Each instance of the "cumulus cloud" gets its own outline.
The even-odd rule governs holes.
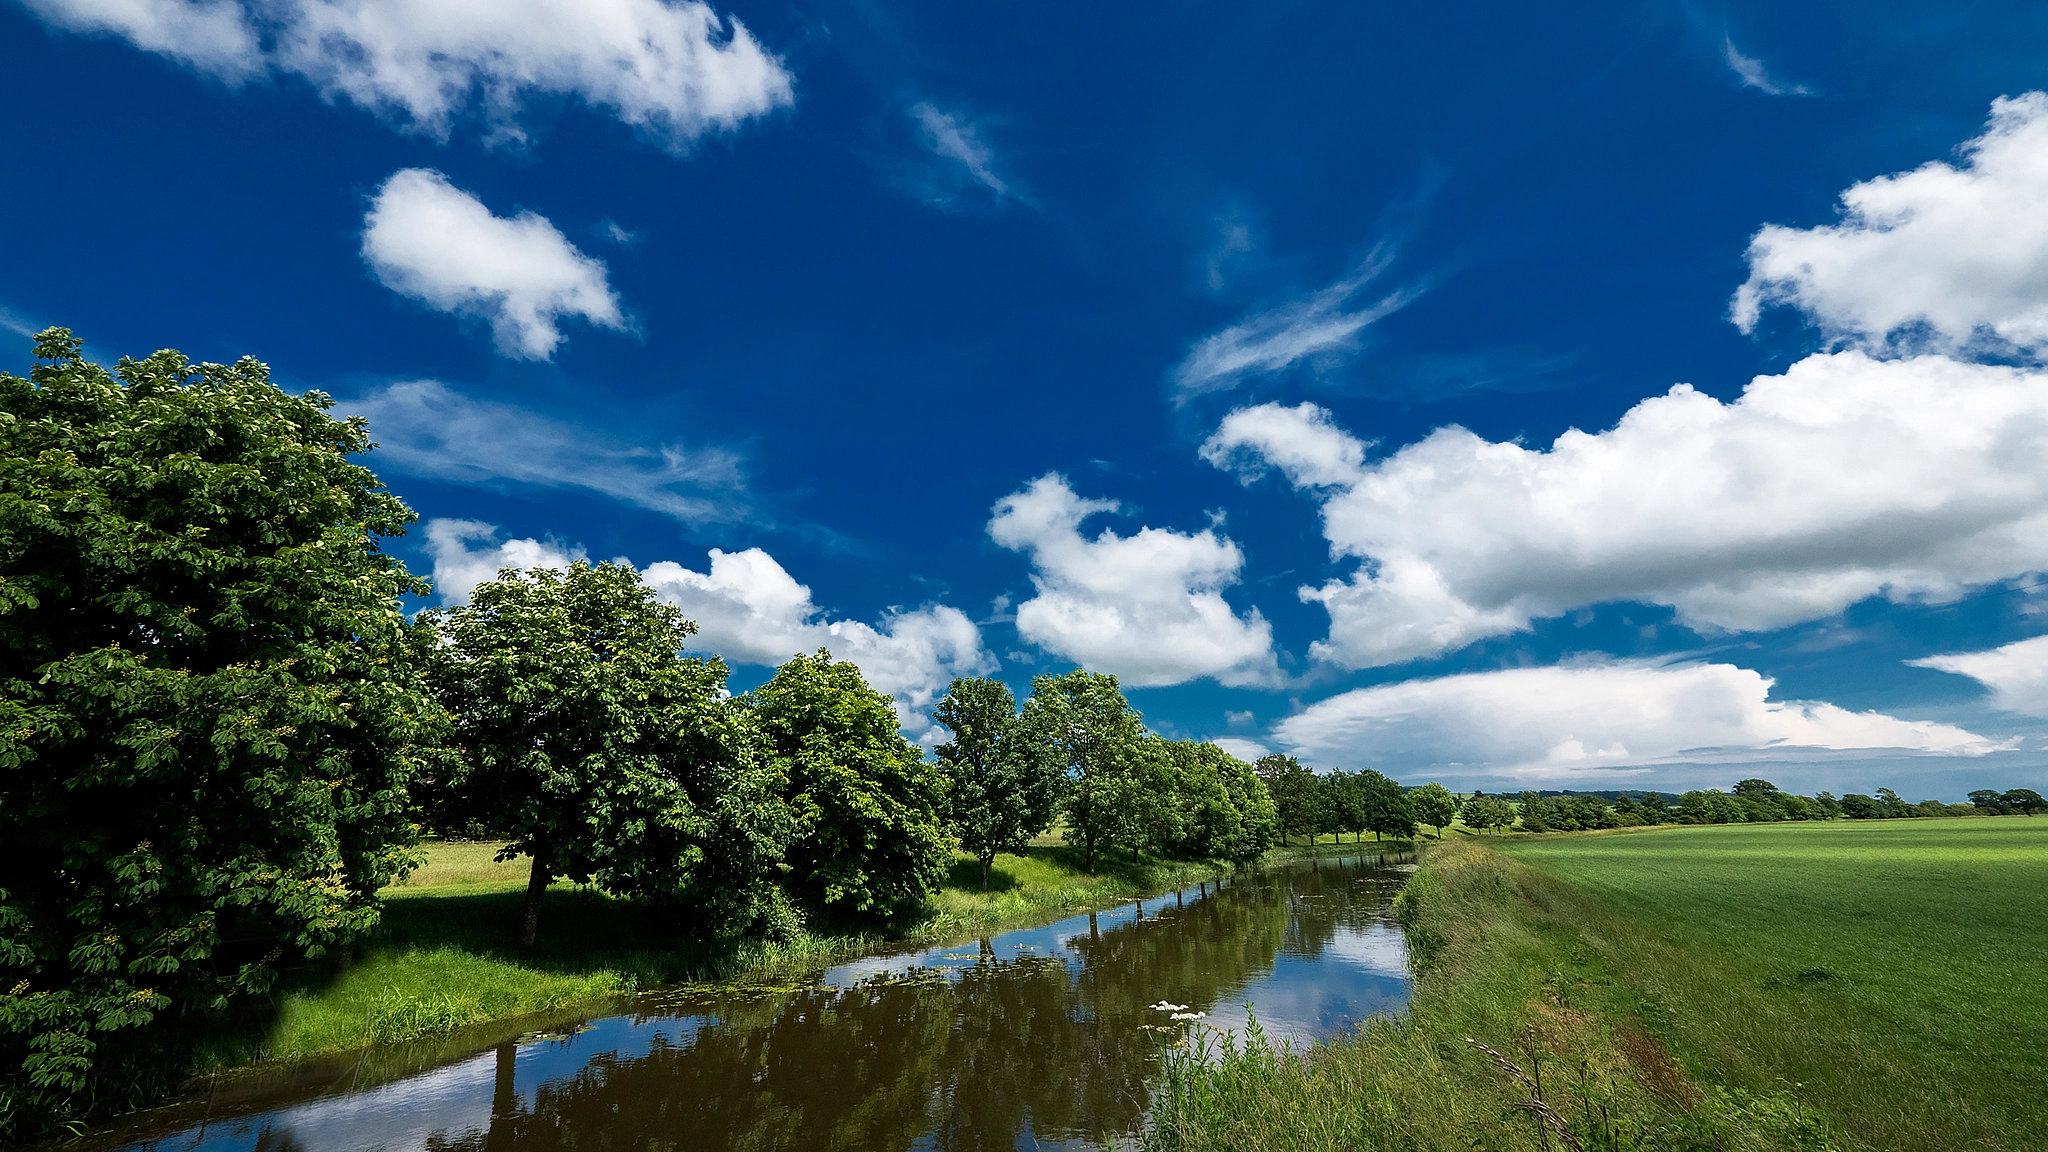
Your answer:
[[[499,140],[522,140],[520,117],[530,96],[568,96],[609,113],[678,152],[708,131],[727,130],[794,100],[790,74],[737,22],[691,0],[101,0],[24,0],[30,9],[55,27],[109,34],[233,83],[272,72],[305,78],[329,100],[346,100],[441,138],[456,119],[475,107]]]
[[[1724,38],[1724,60],[1741,80],[1744,86],[1757,89],[1769,95],[1779,96],[1784,95],[1802,96],[1811,94],[1811,90],[1801,85],[1785,85],[1772,78],[1763,62],[1740,52],[1730,38]]]
[[[1396,290],[1354,309],[1353,300],[1384,272],[1391,258],[1380,250],[1351,274],[1316,292],[1246,318],[1197,342],[1172,373],[1179,399],[1234,388],[1249,378],[1278,372],[1302,362],[1337,357],[1357,350],[1359,332],[1410,303],[1418,293],[1409,287]]]
[[[529,360],[549,360],[562,338],[557,321],[578,315],[598,326],[618,330],[627,327],[618,298],[609,285],[605,265],[579,251],[547,219],[529,211],[510,217],[495,216],[479,199],[456,187],[438,171],[405,168],[391,176],[380,189],[366,218],[361,253],[383,285],[440,311],[489,321],[499,354]]]
[[[738,457],[723,450],[618,445],[569,424],[511,405],[471,399],[434,380],[392,383],[339,405],[343,411],[367,417],[376,445],[376,466],[410,475],[470,485],[494,486],[506,483],[589,490],[690,523],[733,519],[744,511],[745,499]]]
[[[2048,635],[2019,641],[1988,650],[1940,655],[1907,662],[1914,666],[1930,668],[1975,679],[1992,690],[1991,704],[1999,709],[2040,717],[2048,717]]]
[[[1016,627],[1024,639],[1094,670],[1116,674],[1131,687],[1166,686],[1208,676],[1230,686],[1274,684],[1281,679],[1272,649],[1271,625],[1255,610],[1238,616],[1220,593],[1238,580],[1244,557],[1236,545],[1211,529],[1189,534],[1148,527],[1126,538],[1107,528],[1091,539],[1080,533],[1082,522],[1094,515],[1118,510],[1116,502],[1078,498],[1064,477],[1050,473],[997,503],[987,528],[991,538],[1002,547],[1030,554],[1036,595],[1016,608]]]
[[[955,677],[986,674],[996,668],[975,624],[958,610],[941,604],[885,614],[878,627],[854,620],[831,620],[813,601],[809,587],[797,582],[768,552],[755,548],[737,552],[710,550],[708,571],[698,572],[670,560],[649,564],[641,576],[663,601],[679,608],[700,627],[691,649],[723,656],[729,663],[772,666],[821,648],[859,666],[870,686],[894,699],[900,723],[911,732],[931,734],[927,711]],[[459,603],[504,565],[561,567],[587,556],[581,549],[551,541],[524,539],[495,544],[496,528],[474,521],[434,520],[426,526],[435,584],[445,604]]]
[[[2048,568],[2048,373],[1930,356],[1887,362],[1846,351],[1806,358],[1780,376],[1759,377],[1727,405],[1684,385],[1640,403],[1604,432],[1567,431],[1546,449],[1486,440],[1460,427],[1446,427],[1374,464],[1320,408],[1264,405],[1232,413],[1202,449],[1206,459],[1250,477],[1270,466],[1318,497],[1332,554],[1363,561],[1353,577],[1300,590],[1331,613],[1330,636],[1312,647],[1315,657],[1350,668],[1384,665],[1445,651],[1589,604],[1625,600],[1673,606],[1684,623],[1704,631],[1765,629],[1825,617],[1865,597],[1947,598],[1970,586]]]
[[[1221,737],[1208,741],[1230,755],[1247,763],[1254,763],[1259,759],[1269,754],[1271,750],[1258,742],[1237,738]]]
[[[1011,186],[995,172],[993,151],[981,140],[977,126],[968,117],[943,111],[929,102],[921,102],[910,108],[910,115],[918,123],[926,146],[936,155],[955,164],[967,178],[999,199],[1016,196]]]
[[[1660,764],[1823,758],[1841,754],[1977,756],[2014,747],[1946,724],[1906,720],[1876,712],[1852,712],[1828,703],[1770,701],[1771,678],[1730,664],[1613,662],[1474,673],[1358,689],[1317,703],[1275,727],[1278,741],[1307,760],[1404,771],[1454,769],[1535,779],[1588,778]]]
[[[1917,169],[1856,184],[1842,194],[1842,221],[1808,229],[1766,226],[1753,238],[1748,253],[1750,276],[1733,298],[1732,319],[1745,332],[1753,330],[1764,307],[1782,303],[1802,309],[1833,340],[1878,351],[1893,343],[1951,350],[1988,342],[2035,353],[2048,346],[2048,94],[2037,92],[1994,102],[1987,130],[1961,148],[1962,164],[1931,162]]]
[[[496,543],[497,527],[481,521],[439,518],[428,521],[425,527],[428,554],[433,563],[431,581],[444,607],[465,603],[478,585],[493,579],[505,568],[527,569],[540,567],[564,569],[574,562],[590,559],[582,548],[531,538]]]

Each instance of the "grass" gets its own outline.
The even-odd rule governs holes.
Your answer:
[[[2048,1018],[2048,820],[2001,818],[1679,828],[1651,833],[1510,841],[1502,850],[1568,885],[1570,901],[1558,909],[1583,924],[1588,945],[1621,971],[1643,1007],[1693,1066],[1720,1082],[1758,1092],[1789,1082],[1796,1097],[1832,1115],[1858,1143],[1875,1148],[2042,1147],[2048,1137],[2048,1060],[2041,1051],[2042,1021]]]
[[[1411,1012],[1346,1040],[1291,1054],[1261,1043],[1186,1053],[1171,1061],[1144,1143],[1155,1152],[1207,1149],[1888,1149],[2041,1147],[2048,1124],[2048,1067],[2037,1054],[2048,944],[2048,823],[2018,819],[1682,828],[1491,841],[1462,839],[1431,847],[1398,905],[1418,961]],[[1540,1096],[1517,1073],[1543,1081]]]
[[[540,936],[534,949],[518,948],[514,934],[527,876],[526,861],[495,862],[496,843],[430,843],[425,864],[404,883],[387,890],[382,922],[345,969],[304,972],[261,1023],[216,1039],[199,1054],[202,1073],[314,1058],[371,1045],[410,1042],[518,1019],[581,1009],[595,1012],[644,987],[694,981],[783,982],[848,957],[891,943],[918,946],[990,931],[1075,909],[1105,906],[1214,877],[1220,869],[1209,863],[1101,858],[1093,875],[1082,869],[1079,851],[1056,843],[1037,843],[1021,856],[997,856],[987,891],[982,891],[978,865],[966,856],[956,859],[941,890],[914,917],[861,931],[807,933],[790,942],[706,941],[694,924],[666,920],[650,906],[566,885],[549,890],[543,905]]]

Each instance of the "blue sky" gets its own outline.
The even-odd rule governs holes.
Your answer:
[[[2048,11],[2028,4],[1586,5],[936,5],[415,0],[18,0],[0,7],[13,139],[0,310],[17,372],[37,327],[70,325],[103,357],[176,347],[201,360],[257,355],[289,389],[321,388],[373,422],[376,468],[423,520],[395,549],[451,603],[500,564],[629,557],[749,685],[792,652],[829,645],[894,696],[911,735],[937,740],[924,712],[954,674],[1110,670],[1161,732],[1472,787],[1689,787],[1762,773],[1787,786],[1942,796],[2047,781],[2048,591],[2048,117]]]

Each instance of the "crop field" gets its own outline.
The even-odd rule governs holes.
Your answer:
[[[1857,1144],[1878,1148],[2048,1148],[2048,907],[2048,819],[2012,818],[1686,827],[1619,834],[1507,840],[1498,848],[1562,884],[1547,888],[1552,914],[1576,925],[1639,1013],[1700,1079],[1750,1091],[1782,1093],[1825,1112]]]

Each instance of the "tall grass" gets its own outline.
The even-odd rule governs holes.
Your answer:
[[[1703,1085],[1688,1074],[1657,1033],[1627,1011],[1625,987],[1599,954],[1587,948],[1570,925],[1545,910],[1556,903],[1553,882],[1482,844],[1452,841],[1430,849],[1397,904],[1415,955],[1417,978],[1409,1013],[1397,1020],[1376,1020],[1350,1038],[1297,1051],[1270,1043],[1254,1028],[1241,1044],[1212,1034],[1171,1056],[1141,1143],[1152,1152],[1240,1149],[1287,1150],[1611,1149],[1822,1150],[1839,1146],[1839,1126],[1781,1093],[1751,1093]]]

